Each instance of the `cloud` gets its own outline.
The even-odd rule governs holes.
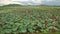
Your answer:
[[[42,0],[0,0],[0,4],[25,4],[23,5],[28,4],[32,5],[31,4],[33,5],[34,4],[40,4]]]
[[[0,5],[2,5],[6,4],[4,5],[9,4],[17,4],[28,5],[34,5],[41,4],[45,4],[49,5],[50,4],[51,5],[56,4],[57,6],[57,4],[60,5],[59,2],[60,4],[60,1],[56,0],[0,0]]]
[[[42,4],[49,5],[60,5],[60,0],[45,0],[47,1],[43,1]]]
[[[14,3],[12,1],[8,0],[0,0],[0,4],[7,4]]]

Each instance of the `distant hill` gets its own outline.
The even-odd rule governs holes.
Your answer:
[[[12,7],[23,6],[47,6],[56,7],[60,7],[60,5],[47,5],[43,4],[39,5],[26,5],[14,4],[10,4],[6,5],[3,5],[3,7]]]
[[[14,7],[17,6],[21,6],[23,5],[15,4],[9,4],[7,5],[3,5],[9,7],[10,6]]]

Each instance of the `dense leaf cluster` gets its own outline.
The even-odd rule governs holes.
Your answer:
[[[30,17],[34,19],[28,19],[28,17],[27,16],[23,17],[24,18],[17,16],[19,15],[15,15],[10,13],[0,13],[0,34],[13,34],[11,33],[15,34],[22,33],[30,32],[31,33],[36,32],[40,31],[38,32],[42,32],[46,33],[50,31],[58,31],[59,30],[58,27],[58,21],[56,21],[50,18],[44,19],[46,20],[42,19],[38,20],[39,19],[35,19],[35,16],[32,16]]]

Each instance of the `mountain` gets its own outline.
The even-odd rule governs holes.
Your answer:
[[[19,6],[23,6],[19,4],[9,4],[7,5],[2,5],[5,7],[12,7]]]

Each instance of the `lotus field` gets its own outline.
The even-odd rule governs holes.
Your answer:
[[[60,34],[60,7],[56,7],[46,6],[1,6],[0,9],[0,34]]]

